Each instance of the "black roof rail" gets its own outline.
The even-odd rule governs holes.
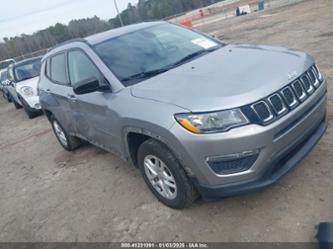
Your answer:
[[[74,42],[78,42],[89,43],[83,38],[74,38],[58,44],[48,49],[47,52],[49,52],[61,46]]]

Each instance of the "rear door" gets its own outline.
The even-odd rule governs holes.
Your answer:
[[[113,151],[118,150],[118,141],[114,133],[114,128],[117,118],[113,111],[108,106],[112,106],[112,102],[113,94],[109,91],[98,91],[90,93],[77,95],[75,94],[75,100],[71,102],[74,118],[76,122],[76,131],[89,141],[105,149]],[[68,52],[68,68],[71,85],[74,87],[79,83],[93,78],[97,79],[102,84],[109,84],[104,76],[97,67],[89,56],[82,49],[73,49]]]
[[[75,133],[75,121],[73,118],[71,107],[71,96],[73,96],[73,91],[71,85],[70,87],[66,63],[67,60],[65,51],[60,53],[56,54],[47,60],[45,66],[45,76],[47,84],[42,84],[43,88],[39,90],[43,92],[41,102],[48,104],[48,109],[54,114],[56,118],[67,132],[71,133]]]

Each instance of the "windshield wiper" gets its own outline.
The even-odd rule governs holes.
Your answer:
[[[136,74],[133,75],[128,77],[121,80],[123,82],[125,82],[133,80],[144,79],[152,77],[164,72],[168,71],[170,69],[168,68],[159,68],[161,69],[149,70],[151,71],[146,71]]]
[[[176,67],[185,63],[190,60],[195,58],[201,55],[203,55],[214,51],[221,47],[220,46],[209,49],[203,49],[188,55],[184,57],[178,61],[169,66],[169,69]]]
[[[162,68],[148,71],[145,71],[128,77],[121,80],[122,82],[126,82],[134,80],[141,80],[149,78],[165,72],[180,65],[185,63],[190,60],[204,54],[209,53],[218,49],[221,46],[219,46],[209,49],[203,49],[188,55],[184,57],[178,61]]]

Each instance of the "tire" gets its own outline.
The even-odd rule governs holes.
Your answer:
[[[18,103],[12,98],[11,98],[16,109],[20,109],[23,107]]]
[[[4,95],[7,100],[8,103],[11,103],[12,101],[11,97],[8,93],[4,93],[6,94]]]
[[[27,115],[29,119],[32,119],[38,116],[39,114],[39,113],[30,107],[25,101],[22,97],[19,97],[20,100],[22,104],[22,106]]]
[[[55,135],[58,141],[63,148],[68,151],[72,151],[78,148],[82,143],[82,142],[79,138],[69,135],[66,131],[61,125],[54,117],[55,116],[51,116],[50,119],[51,125],[53,129]],[[64,134],[60,134],[61,131]]]
[[[23,108],[27,115],[29,119],[32,119],[36,117],[37,115],[38,117],[38,113],[34,111],[28,106],[24,103],[22,101]]]
[[[175,157],[165,145],[153,139],[148,139],[138,148],[138,162],[140,170],[146,183],[154,195],[164,204],[175,209],[182,209],[191,205],[195,201],[198,196],[197,192],[185,172],[183,168]],[[152,173],[157,167],[159,172],[158,174]],[[145,166],[149,162],[149,167]],[[156,164],[153,168],[152,164]]]

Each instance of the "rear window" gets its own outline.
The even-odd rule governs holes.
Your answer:
[[[62,53],[52,57],[50,61],[51,76],[50,78],[55,82],[62,84],[68,84],[68,81],[66,71],[66,66],[65,55],[66,54]]]

